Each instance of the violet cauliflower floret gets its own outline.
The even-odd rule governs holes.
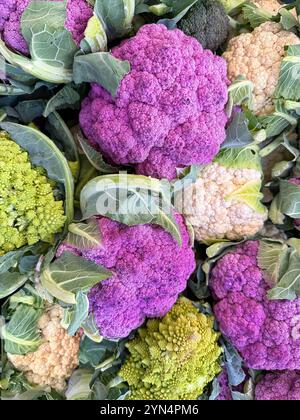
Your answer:
[[[300,368],[300,336],[298,331],[299,327],[300,307],[300,298],[290,301],[283,300],[277,301],[268,300],[267,291],[271,288],[257,262],[257,257],[259,242],[250,241],[238,246],[234,252],[230,252],[219,260],[213,270],[210,282],[211,287],[217,302],[214,307],[214,312],[219,323],[221,331],[232,343],[242,356],[247,367],[262,370],[292,370]]]
[[[7,46],[15,50],[24,55],[29,55],[29,49],[27,44],[21,33],[21,21],[22,15],[32,0],[0,0],[0,8],[1,12],[0,21],[0,34]],[[86,27],[89,20],[93,14],[93,8],[84,0],[68,0],[67,4],[66,27],[72,35],[73,39],[78,46],[83,38]],[[56,1],[54,0],[46,0],[49,1]]]
[[[255,400],[300,400],[300,371],[286,371],[284,372],[279,372],[269,373],[264,376],[256,386],[255,391]]]
[[[176,168],[197,164],[210,163],[219,150],[221,144],[225,138],[225,127],[227,119],[224,109],[227,99],[227,82],[225,61],[208,50],[204,50],[194,38],[186,36],[181,30],[168,30],[164,25],[146,25],[141,28],[136,36],[123,42],[112,50],[112,54],[118,59],[130,61],[132,71],[122,80],[115,99],[102,88],[94,84],[88,97],[83,103],[80,118],[81,126],[91,144],[100,149],[105,156],[117,164],[134,164],[138,173],[155,177],[172,179],[176,177]]]
[[[102,246],[97,249],[90,249],[80,250],[73,248],[66,243],[60,247],[58,255],[67,250],[75,253],[104,266],[114,272],[114,276],[94,287],[89,294],[90,308],[93,313],[101,334],[108,338],[114,339],[128,336],[130,332],[139,327],[144,321],[146,317],[162,317],[168,312],[176,301],[179,294],[186,288],[187,280],[195,268],[195,259],[193,251],[189,243],[189,236],[181,216],[174,215],[180,227],[183,242],[181,248],[170,234],[160,227],[155,225],[142,225],[130,227],[102,217],[98,219],[99,227],[102,237]]]

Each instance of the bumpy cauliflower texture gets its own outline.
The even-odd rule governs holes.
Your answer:
[[[270,288],[265,274],[258,268],[257,257],[259,242],[251,241],[237,247],[235,251],[228,254],[221,258],[213,269],[210,284],[217,302],[214,308],[214,312],[219,323],[221,331],[232,343],[240,353],[247,367],[262,370],[291,370],[300,369],[300,336],[299,331],[300,297],[292,301],[278,300],[268,300],[267,293]]]
[[[284,47],[288,45],[296,45],[300,44],[300,39],[294,33],[283,30],[280,24],[272,22],[266,22],[258,27],[251,33],[242,34],[230,40],[227,50],[223,55],[228,65],[228,78],[233,82],[238,76],[242,75],[254,83],[254,111],[256,115],[268,115],[274,111],[273,96],[277,86],[280,70],[281,63],[285,53]]]
[[[156,319],[148,321],[146,327],[139,330],[139,336],[127,344],[130,355],[119,373],[121,377],[129,383],[130,389],[129,400],[160,400],[195,400],[202,394],[205,387],[220,372],[219,357],[222,349],[217,345],[218,334],[213,331],[213,319],[202,314],[193,306],[192,302],[181,297],[168,314],[161,320]]]
[[[187,36],[180,30],[169,30],[163,25],[145,25],[139,31],[137,35],[112,50],[113,55],[118,59],[130,61],[132,71],[122,80],[115,99],[99,85],[93,85],[89,96],[83,103],[80,118],[81,126],[92,145],[99,148],[106,157],[118,164],[134,164],[138,173],[160,178],[176,178],[176,168],[196,164],[209,163],[217,153],[221,144],[225,138],[225,126],[227,119],[224,110],[227,99],[227,82],[225,61],[211,52],[203,49],[196,39]]]
[[[226,41],[229,34],[230,25],[228,17],[222,4],[216,0],[198,0],[196,4],[193,6],[179,23],[178,27],[186,34],[194,37],[199,41],[203,48],[206,48],[215,51]]]
[[[0,21],[0,35],[3,39],[8,47],[12,48],[25,55],[29,55],[28,45],[22,35],[20,26],[23,13],[32,0],[0,0],[0,8],[1,12]],[[87,23],[93,13],[92,7],[84,0],[68,0],[67,5],[66,28],[70,31],[75,42],[79,45],[80,41],[82,40]],[[55,0],[46,0],[50,2]]]
[[[80,341],[80,336],[69,337],[66,330],[62,328],[61,323],[63,315],[63,310],[60,306],[56,305],[47,309],[40,319],[38,323],[44,342],[37,351],[23,356],[8,354],[9,359],[16,369],[24,373],[27,379],[30,383],[44,387],[51,387],[58,391],[63,391],[66,385],[66,381],[72,374],[79,363],[78,357]]]
[[[255,391],[255,400],[300,400],[300,371],[286,371],[284,372],[279,372],[269,373],[265,375],[256,386]]]
[[[0,160],[0,229],[1,233],[0,238],[0,256],[8,252],[21,247],[27,244],[31,245],[36,243],[40,240],[47,242],[52,242],[54,234],[60,231],[64,225],[66,219],[64,215],[63,202],[54,200],[53,185],[44,174],[44,170],[32,167],[27,153],[20,148],[5,132],[0,132],[0,147],[1,151]]]
[[[65,244],[60,247],[58,255],[65,251],[72,251],[113,271],[114,276],[93,288],[89,294],[90,308],[93,313],[101,334],[110,339],[125,337],[133,330],[139,327],[144,321],[146,317],[160,317],[165,315],[177,300],[178,294],[186,288],[187,281],[195,267],[195,259],[193,251],[189,243],[189,236],[181,216],[177,215],[176,219],[180,226],[183,242],[181,248],[177,243],[165,230],[158,226],[152,225],[142,225],[130,227],[105,218],[98,219],[99,227],[102,237],[102,244],[100,248],[79,250]]]
[[[209,241],[219,239],[235,240],[254,235],[261,230],[267,218],[267,210],[260,202],[262,196],[260,192],[262,176],[260,159],[249,150],[225,149],[218,156],[212,164],[200,169],[196,183],[188,186],[184,192],[183,201],[183,212],[188,222],[194,227],[196,239],[200,241]]]

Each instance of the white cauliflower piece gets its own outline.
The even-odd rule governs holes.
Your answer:
[[[200,170],[196,183],[188,186],[184,191],[183,198],[183,212],[187,221],[193,226],[197,240],[203,242],[208,242],[225,239],[232,240],[236,240],[252,236],[259,232],[267,219],[267,210],[260,202],[262,195],[260,192],[262,176],[261,171],[259,167],[254,167],[244,168],[224,166],[221,162],[216,161]],[[178,208],[178,200],[176,204]]]
[[[285,53],[285,46],[300,44],[300,39],[294,33],[283,30],[280,24],[272,22],[267,22],[254,29],[252,33],[244,33],[230,40],[228,46],[227,50],[223,55],[228,65],[228,78],[232,82],[240,75],[253,82],[254,86],[254,113],[257,115],[266,115],[271,114],[274,110],[273,96],[275,92],[279,78],[281,63]]]
[[[66,386],[66,381],[72,374],[78,365],[79,361],[78,357],[80,341],[80,335],[70,337],[65,329],[61,326],[61,322],[63,315],[63,310],[60,306],[56,305],[47,309],[38,321],[38,326],[41,331],[42,338],[44,342],[37,351],[23,355],[16,355],[8,354],[9,359],[16,369],[24,373],[27,379],[30,383],[44,387],[50,387],[62,393]]]
[[[257,6],[257,7],[262,8],[269,12],[270,13],[275,16],[276,15],[278,14],[279,10],[283,5],[279,1],[275,0],[256,0],[252,2]]]

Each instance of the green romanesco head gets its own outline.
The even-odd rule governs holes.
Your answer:
[[[32,167],[29,158],[28,153],[22,150],[9,136],[6,132],[0,132],[0,148],[1,152],[0,157],[0,256],[26,245],[31,245],[36,243],[40,240],[47,242],[52,242],[54,234],[60,231],[64,225],[66,219],[64,215],[63,202],[55,200],[53,189],[54,184],[46,177],[44,169]]]
[[[217,345],[218,335],[213,329],[213,318],[200,313],[189,299],[181,297],[168,314],[162,319],[149,320],[145,328],[141,328],[138,332],[139,336],[127,344],[130,355],[120,371],[120,376],[129,383],[130,391],[128,399],[135,400],[154,400],[158,399],[169,400],[182,400],[197,399],[203,392],[206,385],[210,383],[220,371],[219,358],[221,354],[221,348]]]

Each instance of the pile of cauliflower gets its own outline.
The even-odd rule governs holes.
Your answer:
[[[0,103],[0,295],[3,320],[0,331],[3,341],[0,388],[3,399],[154,400],[300,400],[300,168],[300,77],[300,6],[275,0],[187,0],[102,1],[82,0],[0,0]]]

